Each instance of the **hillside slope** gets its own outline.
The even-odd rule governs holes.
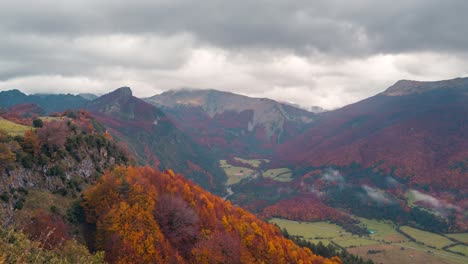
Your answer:
[[[224,193],[224,184],[226,177],[224,173],[218,166],[218,162],[209,150],[201,147],[195,143],[172,123],[160,109],[133,96],[130,88],[123,87],[89,102],[86,106],[93,114],[100,123],[104,124],[109,131],[126,142],[131,150],[136,154],[139,164],[154,164],[161,169],[172,168],[179,172],[184,173],[189,178],[194,180],[203,187],[220,194]]]
[[[299,190],[298,200],[303,200],[311,195],[317,197],[333,208],[342,208],[364,217],[390,219],[402,223],[407,223],[422,229],[440,232],[450,230],[468,230],[467,217],[468,200],[466,196],[468,189],[468,78],[459,78],[453,80],[434,82],[400,81],[380,94],[334,111],[320,114],[313,127],[299,137],[280,146],[272,162],[272,166],[288,167],[294,170],[294,180],[286,185],[293,190]],[[291,215],[293,213],[287,205],[294,202],[289,201],[276,205],[273,211]]]
[[[253,215],[211,194],[169,170],[162,173],[149,168],[121,168],[105,174],[100,182],[86,193],[84,203],[87,222],[96,225],[95,248],[106,251],[106,260],[112,263],[122,262],[145,263],[342,263],[338,258],[327,259],[313,254],[309,249],[296,246],[293,242],[284,238],[278,228],[259,220]]]
[[[468,78],[437,82],[400,81],[383,93],[337,110],[322,114],[315,126],[295,140],[285,144],[278,149],[276,159],[280,163],[320,166],[325,165],[348,165],[354,162],[369,167],[382,163],[377,167],[387,171],[394,170],[395,175],[409,180],[409,184],[424,184],[436,189],[450,188],[468,192],[468,120]]]
[[[58,112],[62,112],[68,109],[77,109],[83,106],[88,100],[83,97],[78,95],[66,94],[35,94],[27,95],[23,93],[18,90],[11,90],[7,91],[0,91],[0,107],[9,108],[16,105],[28,103],[37,105],[44,109],[46,113]]]
[[[280,103],[270,99],[260,98],[253,98],[236,94],[214,90],[184,90],[169,91],[143,100],[161,108],[180,128],[191,136],[193,140],[203,145],[212,147],[223,154],[235,154],[242,155],[269,154],[276,145],[299,134],[314,121],[315,114],[288,104]]]
[[[24,129],[20,132],[0,129],[0,218],[7,219],[13,216],[17,210],[22,209],[29,196],[29,191],[34,189],[61,195],[65,197],[78,195],[84,188],[94,181],[106,170],[118,165],[130,164],[130,159],[125,150],[112,140],[94,127],[92,118],[85,112],[75,112],[74,118],[69,118],[65,116],[61,119],[44,122],[43,127],[35,129],[22,125]]]

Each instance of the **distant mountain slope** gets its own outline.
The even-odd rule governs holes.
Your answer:
[[[276,153],[276,162],[283,164],[296,164],[317,166],[330,165],[348,165],[354,162],[369,167],[376,165],[381,169],[394,172],[396,176],[407,179],[410,185],[425,185],[432,189],[439,190],[450,188],[468,192],[468,78],[459,78],[454,80],[431,82],[399,81],[383,93],[337,110],[325,113],[320,116],[315,126],[296,139],[281,146]]]
[[[77,95],[80,96],[87,100],[91,100],[90,101],[95,99],[99,97],[100,96],[90,93],[81,93]]]
[[[193,139],[202,144],[213,147],[222,152],[227,150],[247,155],[269,153],[274,146],[297,135],[313,122],[315,114],[288,104],[280,103],[270,99],[260,98],[253,98],[236,94],[214,90],[179,90],[166,92],[143,100],[158,106],[167,113],[170,118],[174,120],[181,129],[191,135]]]
[[[147,163],[151,164],[155,163],[162,169],[173,168],[177,171],[185,174],[202,186],[218,193],[224,193],[225,174],[218,166],[218,161],[208,150],[200,147],[174,125],[164,113],[156,107],[133,96],[130,88],[124,87],[102,96],[88,103],[85,107],[90,110],[99,122],[103,124],[113,133],[127,142],[136,155],[141,164]]]
[[[38,105],[48,113],[55,112],[62,112],[68,109],[76,109],[82,107],[88,100],[81,96],[69,94],[37,94],[27,95],[15,89],[15,90],[4,91],[0,92],[0,107],[8,108],[14,106],[18,104],[31,103]]]

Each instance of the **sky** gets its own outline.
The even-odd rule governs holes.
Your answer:
[[[316,106],[332,109],[378,94],[400,79],[428,81],[468,76],[468,0],[398,0],[386,1],[364,0],[238,0],[234,1],[208,0],[199,1],[169,0],[75,0],[1,0],[0,8],[0,90],[18,89],[26,93],[88,93],[103,94],[123,86],[130,86],[137,97],[148,97],[168,90],[181,88],[216,89],[257,97],[264,97],[297,104],[305,107]]]

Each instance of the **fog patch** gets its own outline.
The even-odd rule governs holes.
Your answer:
[[[322,173],[321,179],[328,182],[344,182],[344,179],[340,172],[337,170],[332,169],[328,169],[323,175]]]
[[[393,187],[399,187],[401,185],[398,181],[393,178],[389,176],[385,178],[385,180],[388,186]]]
[[[381,204],[386,203],[384,204],[392,203],[392,200],[385,195],[385,193],[379,189],[371,187],[367,185],[363,185],[362,188],[366,193],[369,198],[378,203]]]
[[[415,198],[415,202],[422,202],[434,208],[439,210],[444,209],[454,209],[458,211],[459,211],[463,210],[459,207],[447,202],[436,198],[428,194],[425,194],[416,190],[410,190],[411,195]]]

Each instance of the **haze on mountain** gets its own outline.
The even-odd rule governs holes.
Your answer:
[[[440,1],[432,0],[400,0],[383,3],[370,0],[356,1],[202,1],[93,1],[89,0],[69,2],[55,0],[31,1],[3,1],[0,5],[0,31],[2,38],[0,45],[0,90],[19,89],[26,93],[87,93],[106,94],[116,87],[131,86],[136,97],[148,97],[169,90],[183,87],[210,88],[257,97],[266,97],[307,107],[314,106],[332,109],[372,96],[400,79],[421,80],[438,80],[467,76],[468,32],[465,12],[468,8],[468,2],[459,0]]]

